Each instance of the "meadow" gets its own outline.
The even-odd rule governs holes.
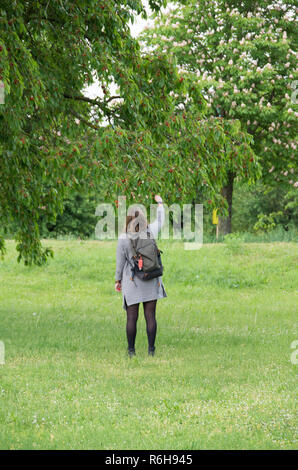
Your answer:
[[[125,319],[121,296],[114,291],[115,251],[117,242],[47,240],[43,243],[54,248],[55,256],[43,267],[27,267],[17,263],[14,241],[7,241],[7,254],[0,264],[0,339],[5,344],[5,364],[0,366],[0,449],[294,449],[297,445],[295,403],[297,365],[291,362],[291,343],[298,338],[295,328],[297,301],[297,243],[253,243],[206,244],[198,251],[184,251],[182,242],[160,241],[165,266],[164,283],[168,297],[159,301],[157,307],[158,332],[155,357],[148,357],[145,326],[142,310],[139,319],[135,358],[129,359],[126,354]]]

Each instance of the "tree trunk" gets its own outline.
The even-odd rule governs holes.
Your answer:
[[[233,190],[233,186],[235,175],[236,174],[232,172],[228,172],[228,178],[227,185],[226,185],[222,188],[221,193],[226,200],[227,200],[228,206],[228,216],[226,217],[219,217],[217,229],[217,236],[221,235],[225,235],[229,233],[231,233],[232,211],[232,202]]]

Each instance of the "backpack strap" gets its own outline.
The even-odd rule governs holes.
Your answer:
[[[135,247],[135,242],[134,244],[135,238],[130,238],[130,243],[132,254],[134,259],[136,259],[137,255]],[[130,280],[132,280],[133,281],[135,276],[136,266],[135,268],[135,264],[133,261],[133,266],[131,266],[131,275]]]

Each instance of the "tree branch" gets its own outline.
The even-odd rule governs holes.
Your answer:
[[[70,109],[70,113],[81,121],[89,127],[90,127],[96,130],[101,130],[101,128],[91,123],[86,119],[83,117],[78,113],[72,109]]]
[[[95,99],[89,98],[83,95],[73,96],[67,93],[64,93],[63,96],[68,99],[78,100],[79,101],[83,101],[97,106],[104,112],[108,115],[114,114],[114,110],[110,109],[107,105],[109,102],[115,99],[120,99],[123,97],[119,96],[112,96],[105,101],[103,102],[99,101]]]

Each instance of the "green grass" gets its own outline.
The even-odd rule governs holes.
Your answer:
[[[297,339],[294,314],[297,303],[297,245],[293,243],[208,245],[197,251],[185,251],[179,242],[160,241],[165,267],[164,282],[168,297],[158,302],[158,322],[157,353],[154,358],[148,357],[143,313],[138,320],[137,357],[130,360],[126,356],[125,316],[120,295],[114,292],[115,242],[77,241],[47,241],[55,250],[55,258],[42,268],[18,266],[13,242],[7,241],[7,256],[0,263],[0,340],[5,342],[7,364],[0,366],[0,449],[295,449],[295,396],[297,367],[290,362],[292,340]]]

